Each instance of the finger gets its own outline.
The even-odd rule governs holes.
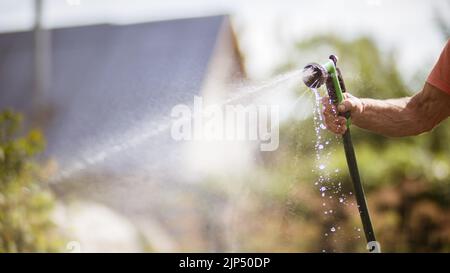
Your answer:
[[[338,105],[337,110],[341,113],[347,112],[352,110],[351,109],[353,108],[353,103],[348,99],[347,99],[342,102],[342,103]]]
[[[344,125],[340,126],[339,131],[338,133],[342,135],[347,131],[347,127],[344,123]]]
[[[337,132],[340,134],[344,134],[347,129],[346,124],[347,122],[345,118],[343,117],[339,117],[336,122]]]
[[[336,106],[332,103],[326,98],[323,98],[322,101],[323,106],[323,110],[324,112],[327,111],[331,113],[337,113],[336,110]]]
[[[330,106],[325,109],[324,108],[323,115],[325,124],[329,130],[335,133],[337,132],[337,126],[339,123],[339,121],[336,110],[334,106]]]
[[[335,104],[331,101],[329,97],[323,97],[322,100],[322,105],[325,107],[331,106],[335,106]]]
[[[323,97],[322,99],[323,109],[325,114],[325,110],[326,111],[334,115],[337,115],[338,113],[337,106],[333,103],[331,101],[329,97]]]
[[[331,122],[332,123],[326,123],[326,128],[330,131],[336,134],[339,134],[340,131],[338,127],[335,123]]]
[[[333,105],[328,105],[326,108],[325,106],[322,112],[325,117],[336,117],[337,115],[337,111],[335,106]]]
[[[337,118],[333,121],[333,123],[334,125],[338,127],[344,125],[345,125],[346,121],[344,120],[346,119],[342,120],[341,117]]]
[[[336,134],[342,134],[345,132],[346,128],[345,129],[346,123],[346,119],[342,117],[335,117],[331,119],[326,121],[326,125],[327,129]]]
[[[322,113],[324,118],[324,122],[327,129],[336,134],[343,134],[346,130],[345,126],[346,122],[346,118],[338,116],[337,107],[331,102],[329,97],[323,97],[322,99],[323,109]]]
[[[333,117],[335,116],[325,119],[325,124],[328,130],[332,131],[334,133],[338,133],[340,132],[340,128],[344,123],[345,125],[345,118],[343,122],[342,119],[342,117]]]
[[[345,124],[346,122],[346,118],[341,116],[337,116],[335,119],[337,120],[335,122],[338,124]]]

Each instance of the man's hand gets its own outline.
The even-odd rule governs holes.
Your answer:
[[[339,115],[341,113],[350,112],[352,119],[357,118],[363,112],[364,106],[362,100],[347,93],[344,93],[344,101],[336,107],[335,105],[331,103],[329,97],[325,97],[322,99],[323,107],[323,115],[327,129],[337,134],[344,134],[347,129],[346,124],[346,118]]]

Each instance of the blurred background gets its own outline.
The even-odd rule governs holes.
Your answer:
[[[349,92],[360,97],[387,98],[409,96],[420,90],[450,35],[450,0],[412,1],[357,0],[343,1],[171,0],[0,0],[0,212],[0,252],[172,252],[176,251],[329,252],[365,252],[365,241],[340,140],[314,123],[315,97],[292,73],[310,62],[324,62],[331,53],[337,54]],[[450,248],[450,126],[446,120],[430,133],[410,138],[387,138],[354,128],[353,140],[375,230],[384,252],[448,252]],[[254,141],[217,141],[209,140],[177,142],[170,135],[170,112],[176,104],[192,104],[195,95],[217,103],[249,92],[251,96],[235,103],[279,105],[281,119],[278,150],[263,153]],[[327,145],[323,151],[317,151],[319,135]],[[324,196],[320,182],[330,189]],[[326,165],[325,171],[317,168],[318,162]],[[323,155],[321,163],[316,155]]]

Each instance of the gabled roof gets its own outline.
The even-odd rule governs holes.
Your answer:
[[[105,25],[87,26],[52,30],[51,85],[45,96],[56,112],[45,132],[48,142],[48,152],[55,155],[70,154],[90,145],[90,140],[107,139],[111,135],[126,129],[134,122],[150,117],[156,117],[170,113],[171,107],[179,103],[191,102],[194,94],[199,94],[215,44],[226,16],[214,16],[210,17],[195,18],[130,25]],[[33,32],[0,34],[0,108],[11,107],[28,113],[31,101],[32,87]]]

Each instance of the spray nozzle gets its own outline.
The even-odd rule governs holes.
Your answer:
[[[328,62],[322,65],[315,63],[311,63],[305,66],[303,70],[303,83],[310,88],[318,88],[325,83],[328,95],[330,100],[333,104],[337,104],[341,103],[345,99],[343,94],[346,90],[345,86],[340,70],[336,66],[338,59],[336,55],[330,55]],[[350,126],[350,113],[345,113],[344,115],[347,119],[347,126]]]
[[[310,88],[318,88],[323,84],[325,83],[327,76],[328,78],[328,73],[322,65],[315,63],[311,63],[307,65],[306,65],[303,70],[303,83]]]
[[[336,65],[339,58],[335,55],[330,55],[328,62],[322,65],[315,63],[311,63],[305,66],[303,70],[303,83],[310,88],[318,88],[327,81],[329,74],[336,74]]]
[[[303,70],[303,83],[310,88],[318,88],[325,83],[330,98],[333,103],[341,103],[343,100],[343,92],[346,92],[345,87],[340,70],[336,66],[338,59],[336,55],[330,55],[328,62],[322,65],[315,63],[311,63],[305,66]]]

